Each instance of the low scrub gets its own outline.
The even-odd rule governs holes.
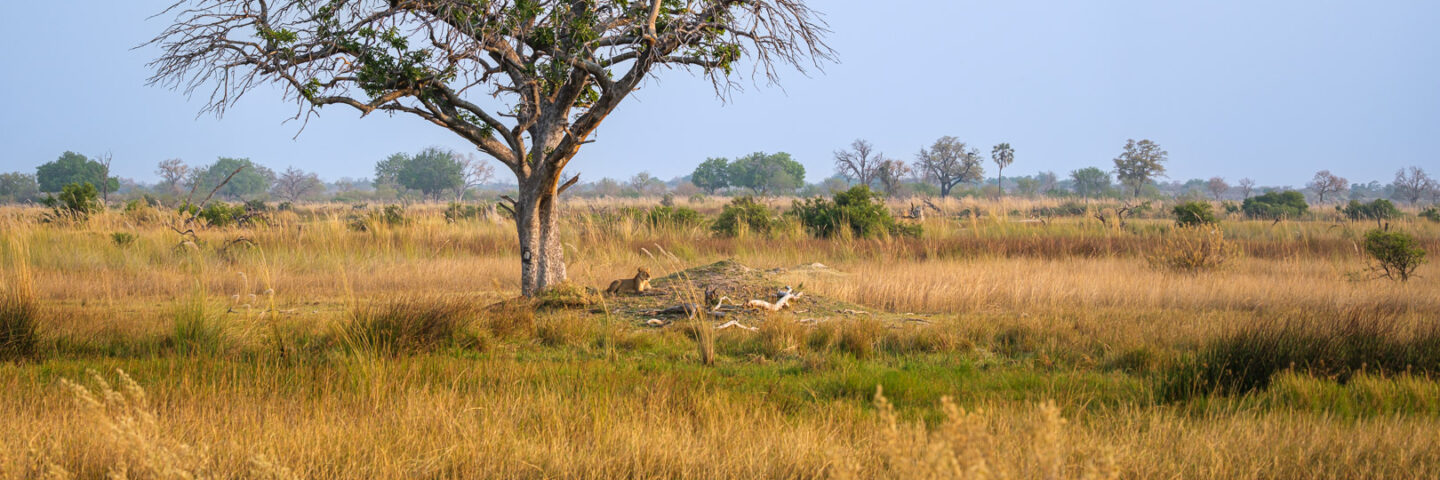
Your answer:
[[[1176,224],[1181,227],[1191,227],[1209,225],[1214,225],[1218,223],[1211,204],[1207,202],[1185,202],[1174,207],[1172,211],[1176,219]]]
[[[1407,281],[1413,276],[1416,269],[1425,262],[1425,252],[1411,235],[1401,232],[1393,232],[1376,229],[1367,232],[1364,241],[1365,252],[1373,260],[1372,271],[1380,277],[1398,281]]]
[[[740,237],[750,233],[767,235],[781,223],[771,210],[766,206],[756,201],[753,197],[744,196],[735,198],[728,204],[724,208],[711,227],[712,232],[720,236],[729,237]]]
[[[1295,372],[1344,382],[1358,373],[1385,375],[1406,373],[1425,376],[1440,374],[1440,326],[1403,336],[1386,324],[1371,319],[1350,321],[1341,325],[1323,326],[1292,324],[1259,326],[1212,341],[1192,357],[1180,362],[1168,372],[1161,388],[1162,398],[1173,401],[1206,394],[1242,394],[1267,388],[1275,375],[1284,372]]]
[[[1388,199],[1377,199],[1367,203],[1363,203],[1357,200],[1352,200],[1345,206],[1337,206],[1336,210],[1352,221],[1373,220],[1377,222],[1377,227],[1382,221],[1400,217],[1401,213]]]
[[[1179,273],[1196,273],[1220,269],[1239,254],[1239,247],[1233,242],[1225,238],[1223,231],[1218,227],[1211,225],[1197,225],[1177,228],[1160,239],[1146,258],[1152,267]]]
[[[1286,191],[1282,192],[1268,192],[1262,195],[1248,198],[1242,203],[1242,211],[1250,218],[1271,220],[1278,223],[1281,219],[1297,219],[1307,213],[1308,207],[1303,194],[1297,191]]]
[[[704,218],[695,210],[685,207],[667,206],[663,205],[652,208],[646,213],[644,219],[646,223],[653,228],[692,228],[704,224]]]
[[[836,194],[833,199],[815,198],[795,202],[792,212],[810,232],[819,237],[830,237],[847,233],[859,238],[877,237],[891,235],[918,236],[920,232],[920,225],[905,225],[897,222],[888,210],[880,196],[870,190],[868,186],[861,185]]]
[[[468,302],[439,299],[400,299],[378,302],[358,307],[352,311],[347,322],[343,324],[341,334],[352,349],[384,356],[393,356],[431,351],[457,344],[464,336],[474,318],[474,309]]]

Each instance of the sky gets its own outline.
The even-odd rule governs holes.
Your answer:
[[[784,151],[803,164],[812,183],[833,174],[833,152],[862,137],[891,157],[908,160],[940,136],[952,135],[987,153],[995,143],[1009,142],[1017,154],[1006,175],[1110,166],[1127,139],[1153,139],[1169,152],[1169,179],[1250,177],[1263,185],[1302,185],[1321,168],[1357,182],[1388,181],[1405,165],[1440,170],[1440,27],[1440,2],[1430,0],[1120,1],[809,1],[825,17],[839,61],[807,74],[786,70],[778,87],[744,79],[744,89],[720,100],[706,81],[682,70],[663,71],[617,109],[567,169],[587,180],[624,179],[644,170],[662,179],[685,175],[706,158]],[[221,117],[197,115],[206,99],[146,84],[157,49],[139,46],[163,29],[170,17],[156,17],[172,0],[56,0],[9,4],[0,20],[0,91],[9,93],[0,114],[0,172],[29,171],[69,150],[89,155],[111,152],[115,174],[150,183],[158,161],[174,157],[199,166],[222,156],[246,157],[276,170],[293,166],[331,178],[372,176],[374,163],[389,155],[435,146],[473,153],[473,147],[447,131],[413,118],[377,114],[361,119],[356,111],[331,106],[301,130],[294,103],[282,101],[277,91],[256,90]]]

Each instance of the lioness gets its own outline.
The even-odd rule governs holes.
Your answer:
[[[640,294],[650,288],[649,282],[651,275],[647,268],[641,267],[634,278],[617,280],[613,281],[605,291],[609,294],[629,293]]]

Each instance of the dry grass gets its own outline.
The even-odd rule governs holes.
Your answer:
[[[1276,224],[1224,219],[1224,236],[1244,252],[1223,269],[1181,274],[1149,266],[1170,229],[1168,218],[1140,218],[1121,230],[1084,216],[1030,221],[1030,211],[1060,202],[1007,199],[1002,203],[968,200],[938,202],[946,212],[981,212],[959,220],[931,214],[920,239],[811,239],[792,224],[770,237],[713,238],[704,228],[658,228],[606,212],[642,202],[576,201],[568,204],[564,243],[577,293],[646,266],[663,273],[727,258],[761,269],[824,262],[827,272],[793,269],[780,278],[804,290],[914,319],[899,326],[858,314],[801,325],[782,315],[763,321],[758,332],[714,331],[709,322],[654,330],[588,311],[606,306],[538,312],[528,303],[515,301],[518,273],[513,226],[485,222],[445,223],[441,206],[412,206],[403,226],[377,222],[365,233],[348,229],[349,205],[331,205],[275,214],[263,227],[200,230],[192,248],[165,225],[168,211],[108,212],[81,226],[40,225],[36,210],[0,208],[0,296],[25,299],[38,320],[34,361],[0,363],[0,477],[101,478],[119,471],[131,478],[1082,478],[1419,478],[1440,476],[1440,391],[1433,377],[1362,371],[1347,383],[1290,372],[1276,373],[1262,392],[1165,403],[1157,391],[1166,371],[1254,325],[1304,325],[1321,330],[1359,319],[1385,325],[1385,338],[1410,339],[1440,318],[1440,279],[1424,270],[1408,283],[1350,281],[1349,274],[1365,267],[1356,243],[1365,228],[1329,218]],[[1440,225],[1404,219],[1395,223],[1433,251],[1440,247]],[[690,207],[713,215],[725,200],[712,197]],[[87,368],[113,372],[118,366],[136,378],[110,373],[78,383]],[[115,231],[135,235],[127,245],[115,244]]]

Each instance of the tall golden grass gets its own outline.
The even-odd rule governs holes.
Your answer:
[[[1140,218],[1122,230],[1087,216],[1032,219],[1027,212],[1059,201],[937,201],[945,212],[984,212],[959,219],[930,212],[920,238],[813,239],[793,222],[772,236],[713,237],[704,227],[663,228],[609,212],[652,201],[586,200],[566,204],[563,235],[572,281],[597,288],[644,265],[659,275],[727,258],[776,273],[780,280],[818,294],[919,320],[901,329],[857,317],[807,327],[773,320],[754,333],[701,331],[701,341],[581,312],[541,313],[486,306],[518,295],[518,264],[512,224],[477,221],[446,223],[440,205],[411,206],[406,224],[350,229],[350,205],[322,205],[273,214],[263,227],[198,229],[192,238],[170,229],[175,215],[161,210],[111,211],[78,225],[41,224],[39,209],[0,207],[0,294],[25,291],[42,326],[37,356],[0,367],[0,478],[69,478],[906,478],[1425,478],[1440,475],[1440,388],[1426,375],[1364,378],[1345,384],[1290,372],[1256,395],[1167,405],[1148,394],[1155,366],[1183,358],[1204,344],[1265,323],[1326,326],[1356,319],[1384,322],[1399,336],[1431,327],[1440,314],[1440,283],[1427,265],[1408,283],[1350,280],[1366,263],[1356,243],[1369,226],[1327,217],[1274,224],[1227,217],[1220,226],[1241,252],[1221,270],[1179,274],[1146,261],[1174,228],[1166,218]],[[411,322],[422,316],[444,327],[422,344],[386,344],[390,321]],[[180,320],[198,318],[222,327],[198,337],[219,346],[194,352],[178,348]],[[1415,234],[1427,250],[1440,250],[1440,225],[1411,217],[1391,225]],[[880,381],[900,382],[896,397],[853,395]],[[423,315],[394,310],[416,302],[448,306]],[[710,215],[722,208],[724,199],[711,198],[690,206]],[[963,388],[910,370],[965,377]],[[136,240],[117,244],[114,232],[132,233]],[[1354,405],[1370,414],[1339,411],[1337,405]],[[827,269],[792,268],[819,262]]]

